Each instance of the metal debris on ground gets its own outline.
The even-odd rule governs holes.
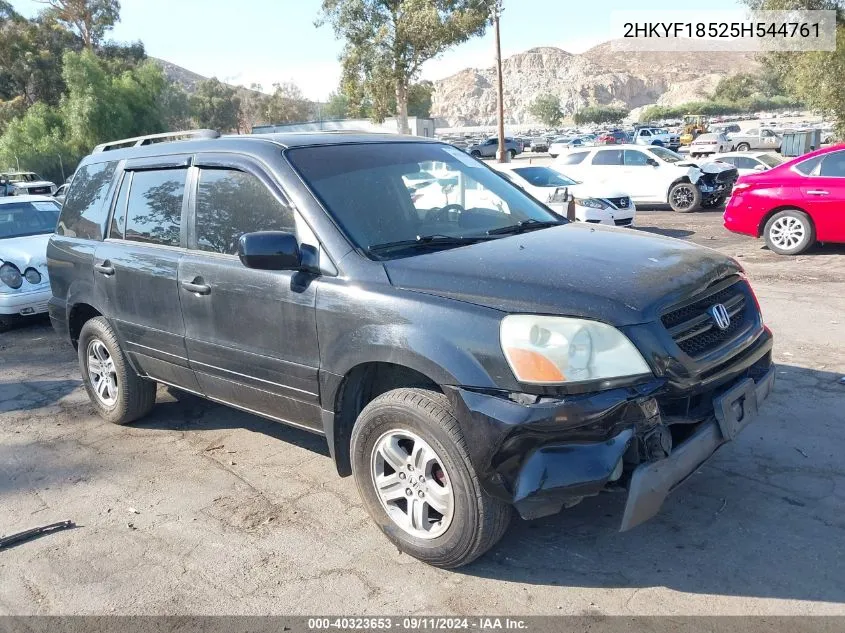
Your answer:
[[[71,520],[67,520],[47,525],[38,527],[0,538],[0,549],[38,537],[42,535],[75,527],[75,525]]]
[[[796,451],[800,453],[803,457],[807,458],[809,457],[808,454],[801,449],[797,447],[794,447]]]

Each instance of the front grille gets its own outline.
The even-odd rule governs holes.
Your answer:
[[[623,219],[615,219],[615,225],[618,226],[628,226],[632,224],[633,219],[631,218],[627,218]]]
[[[721,184],[733,182],[738,178],[738,172],[736,168],[731,169],[727,170],[721,172],[716,175],[716,182]]]
[[[630,201],[628,197],[619,197],[617,198],[607,198],[608,201],[616,207],[622,209],[630,208]]]
[[[41,187],[32,187],[28,189],[28,193],[35,195],[42,195],[44,194],[49,195],[51,192],[51,188],[48,186],[43,186]]]
[[[747,311],[746,306],[748,299],[746,282],[739,280],[729,286],[677,309],[671,309],[660,318],[662,322],[679,348],[690,357],[696,358],[718,348],[734,339],[745,324]],[[725,329],[720,329],[708,309],[718,304],[724,305],[730,317],[730,325]]]

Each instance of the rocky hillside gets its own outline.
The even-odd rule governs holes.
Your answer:
[[[558,95],[565,112],[570,114],[587,105],[617,105],[632,108],[655,103],[672,105],[707,97],[722,77],[740,72],[753,72],[758,66],[751,53],[659,52],[614,52],[612,42],[607,42],[578,55],[550,47],[536,48],[506,59],[503,64],[506,118],[508,123],[534,123],[534,119],[527,110],[538,94],[550,93]],[[468,69],[436,82],[432,112],[439,125],[450,127],[494,124],[496,117],[496,97],[495,68]]]

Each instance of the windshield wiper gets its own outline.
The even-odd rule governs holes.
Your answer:
[[[394,241],[372,245],[366,249],[370,252],[381,252],[396,249],[412,247],[424,247],[455,246],[464,245],[491,239],[489,235],[465,236],[430,235],[428,236],[418,236],[414,239]]]
[[[557,221],[544,221],[532,219],[528,219],[519,222],[516,224],[489,230],[487,231],[487,235],[519,234],[527,231],[551,227],[563,224],[563,222]]]

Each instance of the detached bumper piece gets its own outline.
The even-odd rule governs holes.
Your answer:
[[[702,424],[696,432],[683,443],[675,447],[670,456],[661,460],[640,465],[632,473],[627,501],[620,530],[628,530],[653,517],[659,510],[668,494],[694,472],[723,444],[734,439],[757,415],[758,407],[770,394],[774,384],[775,374],[773,366],[756,382],[751,378],[747,378],[736,384],[727,391],[714,399],[715,418]]]

